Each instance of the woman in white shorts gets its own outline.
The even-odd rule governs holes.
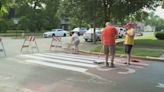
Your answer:
[[[74,52],[77,53],[79,52],[79,47],[78,47],[80,43],[80,41],[77,33],[75,31],[72,36],[71,43],[73,43],[75,47]]]

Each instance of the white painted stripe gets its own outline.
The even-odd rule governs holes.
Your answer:
[[[164,84],[160,83],[157,83],[159,84],[155,87],[162,88],[164,89]]]
[[[67,56],[78,57],[89,59],[96,60],[94,59],[101,59],[99,58],[98,58],[98,54],[96,57],[96,55],[92,56],[94,55],[80,55],[72,54],[60,53],[52,53],[55,55]],[[53,54],[51,53],[45,53],[48,54]]]
[[[72,65],[80,66],[85,67],[90,67],[93,68],[98,66],[96,65],[88,64],[76,62],[67,61],[59,60],[52,59],[41,57],[28,55],[21,55],[21,56],[35,59],[47,61],[52,62],[65,64]]]
[[[93,61],[88,61],[79,59],[75,59],[70,57],[70,58],[64,56],[62,57],[57,56],[53,55],[53,56],[42,54],[34,54],[37,56],[47,57],[56,59],[60,59],[68,61],[73,61],[86,63],[93,64]]]
[[[100,60],[98,59],[102,60],[101,59],[95,56],[96,57],[89,57],[85,58],[87,57],[82,57],[79,55],[80,56],[76,55],[72,55],[60,54],[49,53],[45,53],[45,55],[50,55],[54,56],[63,57],[71,58],[84,60],[93,61],[96,59],[97,61],[97,59]],[[92,63],[94,62],[89,62]]]
[[[134,70],[136,69],[127,68],[128,71],[124,72],[117,72],[120,74],[129,74],[137,72]]]
[[[26,62],[38,64],[51,67],[61,69],[69,70],[78,72],[82,72],[83,73],[87,71],[87,69],[78,67],[69,66],[57,64],[51,63],[46,62],[37,60],[26,60]]]

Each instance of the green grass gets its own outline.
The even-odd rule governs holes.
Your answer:
[[[137,56],[145,56],[158,57],[164,52],[160,51],[154,51],[143,48],[133,48],[132,51],[132,55]],[[124,54],[124,48],[122,47],[117,47],[116,49],[116,53],[119,54]]]
[[[163,47],[164,49],[164,40],[159,40],[145,39],[139,39],[135,40],[134,44],[135,42],[135,46],[145,46],[157,48],[159,47]]]
[[[151,48],[164,48],[164,40],[158,40],[154,37],[156,36],[142,36],[144,37],[137,38],[134,43],[135,43],[136,48],[138,46],[139,46],[142,47],[140,46]]]
[[[137,39],[145,39],[156,40],[155,36],[139,36],[141,37],[137,37]]]
[[[133,48],[132,51],[132,55],[136,56],[140,56],[144,57],[148,56],[153,57],[158,57],[163,53],[164,53],[163,51],[156,51],[148,49],[142,48]],[[124,54],[124,47],[116,47],[116,54]],[[100,52],[101,46],[100,45],[96,47],[98,48],[95,48],[91,51],[96,52]],[[101,52],[103,53],[103,49]]]
[[[132,55],[137,56],[141,56],[146,57],[144,56],[158,57],[164,53],[164,40],[158,40],[153,36],[140,36],[142,37],[137,37],[134,42],[135,43],[133,48],[132,51]],[[123,42],[119,43],[118,42],[116,49],[116,54],[124,54],[124,47]],[[92,51],[95,52],[100,52],[101,46],[100,42],[99,44],[96,49],[95,47]],[[103,53],[103,49],[101,52]]]
[[[149,49],[153,48],[155,48],[159,49],[157,48],[164,49],[164,40],[158,40],[153,36],[141,36],[143,37],[139,37],[135,39],[134,44],[135,47],[139,47],[144,48],[142,47],[147,48],[151,48]],[[123,42],[122,42],[117,45],[121,46],[123,45]]]

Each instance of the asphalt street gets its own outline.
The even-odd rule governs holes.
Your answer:
[[[0,63],[0,92],[164,92],[164,63],[160,62],[141,60],[138,63],[133,61],[132,65],[128,66],[122,63],[126,62],[125,58],[121,58],[117,57],[115,60],[116,68],[109,68],[103,67],[103,64],[97,64],[93,62],[96,61],[104,62],[104,56],[99,57],[95,55],[83,54],[73,54],[66,52],[62,50],[56,51],[49,51],[49,47],[51,42],[50,38],[46,39],[37,39],[38,46],[40,49],[40,53],[30,53],[26,54],[24,53],[20,53],[20,48],[23,43],[23,39],[5,39],[3,40],[7,55],[5,58],[1,52]],[[64,45],[71,39],[66,37],[64,40]]]

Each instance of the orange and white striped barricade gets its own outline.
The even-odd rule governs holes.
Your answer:
[[[26,48],[27,48],[32,50],[33,52],[35,48],[39,53],[39,49],[38,46],[36,42],[35,36],[29,36],[27,37],[26,37],[21,48],[21,53],[25,47]]]
[[[57,48],[62,48],[62,37],[57,37],[53,36],[52,39],[50,46],[49,50],[50,49],[51,51],[52,47]]]
[[[4,46],[1,38],[0,39],[1,47],[0,52],[3,52],[6,57],[6,54]]]

